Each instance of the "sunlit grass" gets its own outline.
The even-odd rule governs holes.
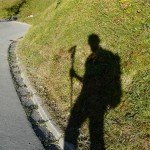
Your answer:
[[[10,15],[13,15],[13,11],[12,14],[10,14],[7,10],[7,8],[10,8],[14,6],[19,4],[21,1],[22,0],[0,0],[0,18],[6,18],[10,17]]]

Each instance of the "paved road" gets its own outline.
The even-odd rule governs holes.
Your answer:
[[[27,30],[29,26],[27,24],[23,24],[15,22],[11,21],[13,22],[0,22],[0,150],[42,150],[44,149],[38,138],[36,136],[30,124],[27,119],[24,111],[18,98],[13,85],[9,69],[8,60],[7,61],[8,55],[8,49],[10,42],[11,44],[10,40],[14,40],[22,36]]]

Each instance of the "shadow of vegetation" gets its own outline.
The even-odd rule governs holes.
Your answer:
[[[6,12],[7,11],[9,16],[16,15],[20,13],[20,10],[22,7],[27,1],[28,0],[21,0],[21,2],[16,4],[16,5],[11,6],[13,7],[6,8]]]
[[[71,79],[75,78],[82,82],[82,89],[73,107],[72,106],[70,117],[65,132],[65,141],[71,143],[75,146],[76,150],[78,146],[78,139],[80,132],[80,128],[87,118],[89,121],[90,150],[105,150],[104,133],[104,116],[106,112],[108,107],[110,108],[114,108],[120,103],[122,94],[120,77],[121,73],[120,68],[120,59],[118,55],[106,50],[99,46],[100,40],[97,34],[91,34],[88,38],[88,43],[91,48],[91,52],[92,52],[85,62],[85,73],[83,78],[78,75],[74,69],[73,63],[70,70],[70,75]],[[76,45],[71,50],[72,52],[71,57],[74,64],[74,56],[76,49]]]

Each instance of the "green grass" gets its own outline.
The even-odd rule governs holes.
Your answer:
[[[5,18],[5,19],[10,17],[14,15],[17,15],[19,13],[20,9],[21,6],[22,8],[22,5],[27,1],[25,0],[10,0],[12,1],[8,0],[0,0],[0,11],[1,9],[0,14],[0,18]]]
[[[149,1],[141,0],[115,0],[117,1],[109,0],[63,0],[59,1],[55,0],[30,0],[27,1],[20,10],[19,16],[20,20],[32,24],[32,26],[27,34],[21,43],[19,43],[19,55],[26,67],[31,80],[39,92],[45,99],[49,99],[47,103],[51,106],[50,112],[54,112],[53,106],[57,105],[57,113],[53,114],[56,120],[64,130],[66,126],[66,121],[70,111],[70,82],[69,71],[71,67],[71,63],[69,49],[76,44],[77,50],[75,57],[75,63],[74,67],[77,73],[81,76],[83,76],[85,71],[84,65],[86,60],[90,53],[90,48],[87,41],[90,34],[95,33],[100,37],[101,41],[100,45],[105,49],[117,54],[121,57],[122,81],[122,88],[123,94],[121,104],[116,108],[108,111],[105,117],[105,136],[106,146],[108,150],[126,150],[133,149],[142,150],[140,149],[148,150],[149,144],[149,115],[149,102],[148,98],[150,97],[149,88],[150,81],[149,62],[150,42],[149,33],[150,29],[149,10]],[[82,84],[74,79],[73,84],[74,91],[73,94],[73,100],[75,101],[81,90]],[[28,18],[29,15],[33,15],[33,18]]]

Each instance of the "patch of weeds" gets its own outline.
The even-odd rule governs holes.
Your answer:
[[[30,105],[32,106],[24,107],[25,109],[25,111],[28,117],[30,117],[33,111],[33,110],[38,109],[38,106],[36,105]]]
[[[120,5],[121,9],[126,10],[130,7],[131,7],[131,0],[119,0]]]
[[[63,0],[57,0],[56,6],[56,10],[58,8],[62,1]]]
[[[150,30],[150,24],[146,23],[144,24],[143,22],[142,24],[141,27],[142,25],[141,29],[144,30]]]
[[[0,4],[2,8],[1,10],[2,12],[0,14],[3,13],[1,14],[6,14],[7,17],[11,17],[11,16],[19,14],[20,12],[21,7],[26,3],[26,0],[14,0],[10,2],[10,0],[8,3],[8,0],[4,1],[1,1]]]

